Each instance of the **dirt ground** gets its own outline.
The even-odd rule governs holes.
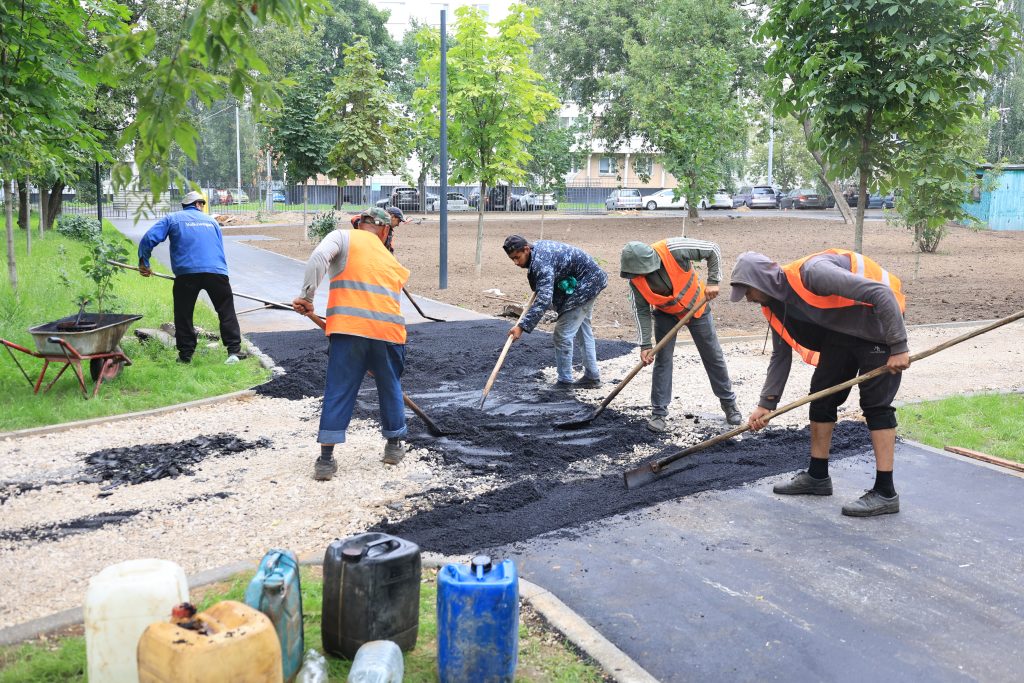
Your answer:
[[[543,237],[573,244],[592,254],[609,275],[609,285],[596,302],[594,317],[595,333],[602,338],[636,340],[627,294],[627,282],[618,276],[619,253],[624,242],[638,240],[649,243],[680,234],[719,243],[723,258],[723,276],[726,282],[737,256],[746,250],[760,251],[783,263],[826,248],[852,246],[853,228],[838,221],[796,217],[770,217],[751,212],[735,218],[720,214],[697,220],[645,214],[628,216],[551,218],[545,221]],[[883,220],[865,223],[864,252],[903,280],[908,301],[907,324],[994,319],[1024,308],[1024,287],[1020,286],[1020,256],[1024,251],[1024,232],[981,232],[955,227],[944,239],[937,254],[922,254],[914,249],[909,232],[887,225]],[[489,297],[486,291],[496,289],[514,300],[525,301],[530,294],[525,273],[507,258],[500,246],[507,234],[518,233],[532,241],[542,237],[539,216],[498,217],[485,216],[482,275],[477,278],[474,263],[476,217],[458,216],[449,220],[449,244],[448,289],[438,290],[438,223],[435,215],[418,225],[403,225],[396,237],[396,253],[400,261],[413,272],[408,287],[412,293],[494,315],[499,314],[507,302]],[[757,307],[744,302],[733,304],[723,300],[713,308],[720,336],[763,332],[766,324]],[[277,238],[248,244],[304,260],[315,245],[304,241],[300,227],[245,228],[247,233]]]

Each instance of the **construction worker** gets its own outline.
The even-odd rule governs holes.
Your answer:
[[[401,209],[395,206],[388,206],[385,210],[389,216],[390,224],[390,229],[383,243],[391,253],[394,253],[393,239],[394,235],[394,231],[400,224],[410,222],[404,215]],[[351,217],[350,221],[354,229],[357,227],[362,217],[362,213]]]
[[[670,340],[655,357],[653,348],[688,312],[702,295],[709,301],[717,297],[722,274],[720,248],[716,243],[684,238],[672,238],[649,245],[633,240],[623,247],[620,257],[620,276],[630,280],[629,292],[638,331],[641,361],[646,365],[654,363],[651,392],[652,416],[646,425],[653,432],[668,432],[668,406],[672,398],[672,382],[675,339]],[[718,340],[710,307],[704,303],[686,326],[701,358],[713,391],[719,401],[729,424],[738,425],[742,420],[721,347]],[[707,284],[703,283],[693,264],[700,261],[706,262],[708,270]]]
[[[748,423],[753,431],[767,426],[766,415],[777,407],[790,372],[793,350],[815,368],[811,381],[811,393],[842,383],[884,365],[888,372],[859,385],[860,404],[870,433],[876,461],[875,485],[858,499],[842,506],[844,516],[872,516],[899,512],[899,497],[892,482],[897,421],[892,403],[900,384],[901,372],[909,367],[910,359],[904,318],[905,302],[900,280],[866,256],[846,250],[830,249],[781,266],[762,254],[749,251],[739,256],[731,277],[731,301],[743,299],[759,304],[772,329],[773,351],[757,408],[749,416]],[[827,466],[837,411],[851,393],[847,390],[811,402],[809,410],[811,437],[809,467],[787,483],[774,486],[776,494],[832,495],[833,489]]]
[[[139,272],[145,277],[151,276],[150,259],[153,249],[165,240],[169,239],[171,268],[175,276],[172,292],[174,309],[175,338],[179,363],[190,363],[197,345],[197,338],[193,323],[194,308],[200,291],[206,291],[219,317],[221,339],[228,351],[227,365],[237,363],[244,356],[241,352],[241,334],[234,307],[221,230],[216,220],[204,212],[206,198],[199,192],[191,191],[181,199],[182,210],[171,213],[160,219],[145,233],[138,246]]]
[[[537,294],[533,304],[507,334],[517,341],[524,332],[529,333],[537,326],[546,310],[553,309],[559,313],[553,334],[557,372],[556,388],[576,387],[587,388],[600,386],[600,371],[597,365],[596,348],[591,321],[594,304],[598,295],[607,285],[607,276],[592,257],[580,249],[563,243],[542,240],[532,244],[520,235],[509,235],[504,241],[503,250],[518,267],[528,270],[527,276],[531,289]],[[585,375],[577,381],[573,381],[573,345],[578,337],[583,350]]]
[[[335,444],[344,443],[358,392],[366,372],[372,372],[378,392],[382,433],[386,440],[383,462],[397,466],[406,452],[401,439],[407,432],[400,378],[404,369],[406,330],[400,304],[401,291],[410,274],[383,245],[391,229],[390,217],[383,209],[373,208],[361,213],[355,230],[336,230],[323,239],[308,260],[300,296],[292,300],[293,309],[302,314],[312,314],[314,293],[325,274],[331,279],[325,330],[330,342],[326,384],[318,436],[322,451],[314,466],[314,479],[330,480],[338,468],[333,453]]]

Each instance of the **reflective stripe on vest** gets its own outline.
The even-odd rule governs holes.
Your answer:
[[[901,312],[905,312],[906,303],[900,279],[896,276],[891,274],[871,259],[858,253],[840,249],[829,249],[800,259],[782,267],[788,282],[795,293],[808,305],[822,309],[841,308],[859,305],[870,306],[872,305],[836,295],[821,296],[812,292],[803,284],[801,272],[802,265],[810,259],[823,254],[847,255],[850,259],[852,273],[887,285],[893,292]],[[762,306],[762,312],[775,332],[810,365],[817,366],[820,354],[800,345],[789,333],[767,306]]]
[[[650,245],[658,254],[671,282],[673,295],[667,296],[659,295],[652,291],[644,274],[631,279],[631,283],[636,287],[646,301],[660,311],[679,317],[683,317],[695,301],[704,295],[704,286],[694,268],[686,272],[671,253],[665,239]],[[695,313],[694,318],[700,318],[706,310],[706,303]]]
[[[401,313],[401,290],[410,273],[402,266],[386,248],[374,233],[352,229],[349,233],[349,250],[344,270],[331,280],[327,311],[326,334],[346,334],[402,344],[406,342],[405,320]]]
[[[901,312],[905,312],[906,303],[900,279],[887,271],[871,259],[858,253],[840,249],[829,249],[800,259],[782,267],[791,287],[803,301],[817,308],[839,308],[857,305],[871,306],[869,304],[836,295],[821,296],[807,289],[802,280],[801,269],[804,263],[810,259],[823,254],[845,255],[850,258],[852,273],[887,285],[893,292]]]

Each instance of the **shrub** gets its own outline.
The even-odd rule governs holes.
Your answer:
[[[337,220],[334,209],[314,215],[309,225],[308,230],[309,239],[318,243],[325,237],[337,228]]]
[[[56,230],[61,235],[78,241],[87,242],[92,242],[98,239],[101,232],[101,228],[98,220],[84,216],[73,214],[61,214],[58,219]]]

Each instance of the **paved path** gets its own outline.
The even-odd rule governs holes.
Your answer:
[[[269,300],[289,303],[297,294],[303,280],[304,263],[287,257],[239,243],[243,240],[266,239],[261,236],[248,234],[243,229],[224,230],[225,249],[233,290]],[[243,333],[308,329],[314,323],[290,311],[267,310],[238,316]],[[473,311],[417,296],[416,301],[427,315],[448,320],[468,320],[488,317]],[[111,223],[137,244],[155,220],[143,220],[136,224],[130,219],[112,219]],[[418,314],[407,298],[403,297],[402,308],[408,324],[429,322]],[[169,272],[169,245],[164,242],[156,248],[154,253]],[[318,312],[326,309],[327,287],[322,283],[314,300]],[[235,302],[236,311],[240,312],[260,304],[236,297]],[[168,282],[168,297],[172,296]]]
[[[873,459],[866,455],[843,459],[831,467],[837,494],[832,497],[777,497],[770,490],[777,477],[732,490],[706,492],[566,532],[558,532],[506,550],[518,562],[523,576],[553,593],[661,681],[1011,681],[1020,680],[1024,649],[1024,508],[1020,506],[1024,477],[907,444],[898,445],[897,480],[903,509],[900,514],[870,519],[841,517],[839,507],[873,480]]]

